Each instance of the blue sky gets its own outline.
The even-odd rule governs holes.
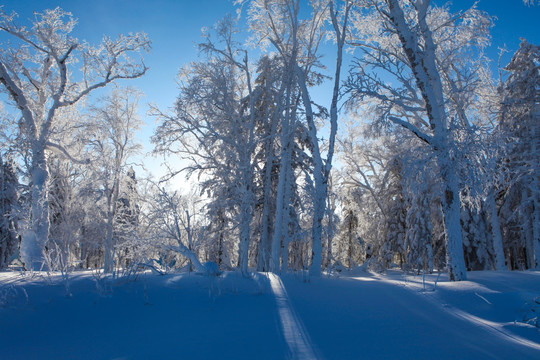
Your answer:
[[[143,78],[125,83],[138,87],[146,93],[148,101],[156,103],[161,106],[171,106],[177,94],[177,87],[174,79],[180,66],[196,58],[196,43],[200,41],[201,28],[205,26],[210,27],[227,13],[234,13],[235,9],[232,0],[183,0],[177,1],[165,0],[35,0],[1,0],[6,11],[16,10],[21,22],[32,17],[32,11],[58,7],[73,13],[78,19],[78,25],[75,30],[75,35],[92,43],[98,43],[103,35],[114,36],[131,32],[146,32],[152,41],[152,51],[144,56],[145,62],[150,69]]]
[[[75,35],[92,43],[98,43],[103,35],[115,36],[122,33],[145,31],[153,42],[151,53],[145,55],[145,63],[151,68],[143,78],[123,83],[138,87],[146,94],[145,103],[156,103],[162,110],[172,106],[178,93],[175,77],[181,66],[197,58],[196,44],[201,40],[201,27],[209,27],[228,13],[234,14],[236,10],[232,0],[85,0],[1,0],[5,10],[19,12],[19,20],[23,22],[32,17],[32,12],[59,6],[65,10],[72,12],[79,20]],[[488,53],[497,64],[498,47],[506,46],[510,53],[503,59],[503,64],[509,60],[511,54],[519,47],[520,37],[526,38],[529,42],[540,44],[540,6],[526,7],[521,0],[481,0],[478,6],[497,18],[492,32],[493,40]],[[146,149],[150,150],[149,138],[153,127],[153,119],[146,119],[147,126],[141,137]],[[452,10],[466,9],[475,2],[469,0],[453,0]],[[146,110],[145,105],[140,111],[144,118]],[[438,5],[447,2],[435,0]]]
[[[177,93],[177,87],[174,79],[180,66],[196,58],[196,43],[201,40],[201,27],[210,27],[218,20],[228,13],[234,13],[236,9],[232,0],[85,0],[2,0],[6,11],[18,11],[21,22],[32,17],[32,11],[59,6],[72,13],[80,20],[75,32],[78,37],[96,43],[105,35],[113,36],[123,33],[145,31],[153,42],[153,48],[150,54],[145,54],[145,61],[150,68],[148,74],[142,79],[129,82],[145,92],[149,101],[165,107],[172,105]],[[493,32],[493,45],[488,53],[493,57],[497,57],[497,47],[505,45],[512,52],[519,47],[519,38],[524,37],[533,43],[540,43],[540,7],[526,7],[521,0],[484,0],[479,2],[479,8],[486,11],[497,18]],[[452,9],[464,9],[471,6],[474,2],[469,0],[453,0]],[[447,2],[436,0],[438,4]]]

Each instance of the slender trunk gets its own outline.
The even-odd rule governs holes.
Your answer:
[[[290,214],[290,203],[293,179],[293,170],[291,166],[287,167],[286,180],[286,186],[285,190],[284,199],[286,200],[284,209],[282,227],[283,240],[281,260],[281,271],[285,273],[288,269],[289,251],[289,246],[290,240],[289,236]]]
[[[489,211],[489,217],[492,231],[493,247],[495,255],[494,264],[495,270],[502,271],[507,269],[505,263],[502,235],[500,226],[499,217],[497,213],[497,208],[493,192],[493,188],[489,192],[486,200]]]
[[[306,81],[305,76],[302,69],[297,66],[297,70],[298,84],[300,88],[308,125],[308,131],[312,146],[314,169],[313,168],[314,188],[314,213],[312,227],[312,262],[309,271],[311,276],[320,276],[321,272],[322,258],[322,222],[326,208],[327,180],[323,174],[323,162],[320,153],[319,145],[317,137],[317,130],[314,121],[314,117]]]
[[[253,170],[251,160],[254,148],[255,118],[255,106],[253,92],[251,82],[251,75],[249,71],[248,58],[246,52],[243,69],[246,76],[248,89],[249,101],[250,120],[248,126],[247,142],[244,147],[240,148],[241,171],[242,191],[242,197],[240,207],[241,214],[240,235],[239,255],[241,272],[244,276],[248,276],[250,231],[252,218],[252,201],[253,195],[252,191],[253,185]]]
[[[278,113],[279,112],[275,111],[272,121],[270,135],[267,140],[266,147],[266,151],[267,157],[266,161],[265,174],[264,198],[262,219],[260,244],[259,248],[258,271],[270,270],[270,256],[272,244],[270,240],[271,212],[270,207],[272,184],[272,174],[274,158],[274,149],[273,151],[274,138],[276,133]]]
[[[286,187],[290,185],[287,178],[287,170],[290,166],[290,160],[291,146],[288,134],[284,134],[281,138],[285,141],[282,146],[284,146],[281,153],[280,170],[277,187],[276,202],[276,210],[272,243],[272,249],[270,265],[270,270],[277,273],[280,269],[281,245],[283,236],[287,236],[283,233],[283,228],[289,224],[284,224],[284,212],[286,207],[288,207],[288,199],[285,199]],[[288,125],[282,130],[288,132]]]
[[[330,264],[330,262],[332,258],[332,240],[335,233],[335,225],[334,221],[333,216],[335,209],[335,203],[333,199],[333,197],[329,205],[331,212],[328,221],[328,233],[326,247],[326,256],[324,264],[324,268],[328,268]]]
[[[290,73],[287,85],[285,103],[285,116],[282,123],[281,144],[281,155],[276,198],[276,209],[274,225],[274,231],[272,241],[270,265],[270,270],[277,273],[280,269],[280,254],[282,238],[284,236],[283,229],[286,224],[283,223],[284,214],[284,210],[288,205],[288,199],[285,199],[286,188],[290,185],[287,180],[287,170],[291,165],[292,146],[294,125],[295,125],[291,118],[292,111],[291,108],[292,84],[293,77]]]
[[[105,244],[104,273],[112,273],[114,269],[114,225],[117,205],[118,201],[120,181],[119,179],[120,175],[119,172],[116,172],[110,192],[107,198],[107,223]]]
[[[270,210],[271,171],[272,163],[272,159],[268,158],[266,163],[265,176],[265,183],[263,195],[263,210],[261,222],[261,233],[259,243],[259,251],[257,265],[257,271],[267,271],[269,267],[269,248],[271,245],[269,240]]]
[[[321,191],[321,185],[319,185],[319,191],[316,190],[316,199],[314,213],[314,223],[312,229],[312,262],[309,271],[311,276],[321,276],[322,258],[322,221],[324,216],[325,204],[325,198],[321,199],[325,192],[323,188]]]
[[[223,225],[222,228],[220,230],[218,238],[218,248],[217,261],[218,267],[222,268],[221,267],[223,262]]]
[[[312,262],[309,271],[311,276],[320,276],[322,268],[322,222],[326,209],[326,201],[328,190],[328,185],[329,175],[331,170],[337,130],[338,113],[337,109],[342,61],[342,53],[345,40],[348,16],[352,3],[347,3],[344,18],[343,26],[340,30],[332,3],[330,3],[330,10],[332,22],[337,39],[337,49],[336,66],[333,92],[330,110],[330,132],[327,156],[325,164],[324,164],[320,153],[316,130],[308,92],[304,75],[298,66],[299,78],[299,84],[302,94],[303,102],[306,108],[306,116],[313,147],[314,175],[315,188],[314,211],[314,217],[312,226]]]
[[[188,237],[188,248],[192,253],[193,251],[193,233],[191,227],[191,217],[188,210],[185,210],[186,218],[186,226],[185,230]],[[193,271],[192,270],[193,265],[191,260],[189,260],[189,272]]]
[[[241,200],[240,239],[239,251],[240,267],[241,271],[244,276],[248,276],[249,253],[249,249],[250,227],[252,218],[251,209],[251,198],[250,194],[251,188],[249,184],[251,178],[249,169],[245,169],[243,177],[244,187]]]

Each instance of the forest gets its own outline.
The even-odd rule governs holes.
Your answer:
[[[96,46],[71,35],[77,24],[76,16],[59,8],[36,11],[31,23],[18,18],[13,9],[0,8],[1,161],[0,166],[0,268],[69,272],[94,268],[120,276],[148,269],[165,273],[181,269],[205,271],[205,263],[214,263],[220,271],[238,270],[245,275],[252,271],[292,272],[305,271],[314,278],[325,272],[342,272],[363,265],[373,270],[397,267],[409,272],[428,273],[447,271],[451,281],[467,280],[467,271],[540,269],[540,121],[540,47],[523,40],[509,61],[496,67],[485,51],[495,19],[474,7],[456,13],[427,1],[237,0],[238,16],[229,15],[203,32],[197,60],[179,67],[177,100],[169,110],[153,106],[147,115],[158,123],[151,138],[155,159],[166,159],[166,173],[161,179],[136,173],[134,167],[142,147],[136,134],[142,123],[140,110],[142,91],[129,86],[129,81],[147,74],[144,56],[151,48],[151,40],[144,32],[108,37]],[[173,187],[170,180],[180,178],[192,189]],[[329,107],[316,103],[322,96]],[[323,84],[326,91],[312,95]]]
[[[539,359],[540,351],[540,45],[524,38],[492,55],[497,19],[473,2],[464,7],[433,0],[229,0],[232,12],[197,32],[196,57],[178,64],[173,104],[148,102],[149,89],[133,85],[157,72],[151,58],[161,42],[143,31],[103,34],[98,42],[92,29],[63,7],[42,8],[36,0],[32,17],[22,16],[24,4],[0,5],[0,335],[0,359],[357,359],[361,358],[440,359]],[[158,1],[131,1],[106,2],[105,13],[119,26],[127,22],[111,15],[120,6],[127,19],[145,5],[145,20],[156,21],[170,4],[189,7],[194,3]],[[539,12],[539,1],[518,1],[506,4],[510,15]],[[199,14],[174,14],[185,27],[218,2],[200,0]],[[167,57],[161,55],[157,67],[176,57],[172,42]]]

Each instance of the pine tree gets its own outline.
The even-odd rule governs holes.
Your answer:
[[[507,174],[507,181],[503,205],[501,210],[504,216],[505,238],[507,242],[513,242],[513,258],[511,262],[515,265],[520,261],[515,257],[522,257],[528,268],[540,268],[540,167],[538,159],[540,158],[540,46],[534,45],[522,39],[522,43],[505,69],[508,73],[508,77],[500,89],[502,100],[500,124],[501,131],[507,136],[505,168]],[[519,244],[515,242],[515,236],[520,238]]]
[[[18,201],[17,194],[18,182],[13,162],[8,160],[5,164],[0,155],[0,243],[0,269],[5,268],[8,266],[13,255],[16,252],[19,245],[19,238],[17,232],[17,223],[15,213]]]
[[[137,230],[139,222],[140,209],[136,175],[133,167],[130,167],[123,178],[123,181],[120,188],[120,194],[118,198],[115,216],[114,242],[115,246],[118,248],[117,252],[118,260],[122,267],[127,268],[136,254],[137,242]]]

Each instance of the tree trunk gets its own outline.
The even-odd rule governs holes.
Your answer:
[[[288,80],[289,82],[286,93],[285,104],[285,117],[282,124],[281,143],[281,156],[276,198],[276,209],[274,225],[274,231],[272,241],[270,265],[271,272],[280,272],[280,255],[282,237],[288,235],[283,232],[283,228],[289,225],[283,223],[285,209],[289,206],[288,201],[290,200],[285,198],[286,190],[290,185],[287,174],[288,170],[291,166],[292,144],[293,139],[294,121],[290,118],[293,112],[290,108],[290,103],[292,80],[292,73]]]
[[[495,270],[502,271],[507,269],[505,263],[502,235],[500,226],[499,217],[497,213],[497,208],[493,192],[495,190],[491,189],[488,195],[486,200],[489,211],[489,215],[492,232],[493,244],[495,258],[494,264]]]
[[[264,180],[265,184],[264,189],[263,208],[260,243],[259,248],[259,255],[257,267],[258,271],[268,271],[270,268],[270,257],[272,245],[270,238],[271,233],[270,229],[271,223],[271,215],[270,206],[272,183],[272,175],[274,156],[273,145],[277,124],[277,120],[275,117],[272,121],[271,129],[269,138],[267,139],[266,148],[267,159],[266,160]]]
[[[291,199],[292,184],[294,180],[293,176],[294,176],[292,167],[290,165],[286,170],[286,186],[284,195],[284,199],[286,199],[285,205],[283,211],[282,233],[284,234],[283,239],[281,259],[281,272],[287,272],[288,268],[289,258],[289,246],[290,242],[289,233],[289,227],[291,224],[290,212],[291,210],[290,198]]]
[[[463,254],[462,231],[460,221],[460,207],[459,190],[457,177],[450,165],[447,157],[443,155],[442,163],[440,166],[443,177],[444,185],[444,193],[442,199],[442,204],[445,228],[447,240],[447,263],[450,281],[459,281],[467,279],[466,267]]]
[[[44,146],[36,141],[33,147],[33,151],[32,166],[30,171],[31,181],[31,215],[29,229],[23,234],[20,248],[22,261],[26,270],[40,270],[46,265],[43,253],[48,242],[49,226],[49,210],[47,192],[48,181],[49,175],[47,169]]]
[[[322,222],[326,208],[327,182],[323,173],[324,165],[321,157],[317,135],[317,130],[314,121],[314,117],[306,81],[305,76],[301,68],[297,66],[298,84],[300,88],[308,125],[308,132],[311,140],[313,156],[312,157],[314,165],[313,173],[314,183],[314,211],[312,227],[312,262],[309,270],[310,276],[321,276],[322,254]]]
[[[284,148],[281,155],[280,170],[277,188],[276,210],[272,243],[272,248],[270,266],[270,270],[274,272],[280,272],[280,262],[282,237],[286,235],[282,229],[289,224],[283,224],[285,208],[288,208],[288,199],[285,199],[286,187],[290,186],[287,175],[287,168],[290,167],[290,159],[291,145],[288,139],[288,134],[283,134],[287,142],[283,144]],[[283,130],[288,132],[288,126]]]
[[[108,196],[107,201],[107,226],[106,233],[105,246],[104,273],[112,273],[114,269],[114,242],[113,238],[114,234],[114,223],[119,193],[119,178],[120,174],[117,171],[112,187],[111,192]]]
[[[248,276],[249,254],[249,244],[251,220],[252,220],[250,194],[251,189],[249,185],[250,181],[250,175],[249,170],[244,170],[243,180],[244,184],[241,202],[240,236],[239,255],[241,272],[244,276]]]

